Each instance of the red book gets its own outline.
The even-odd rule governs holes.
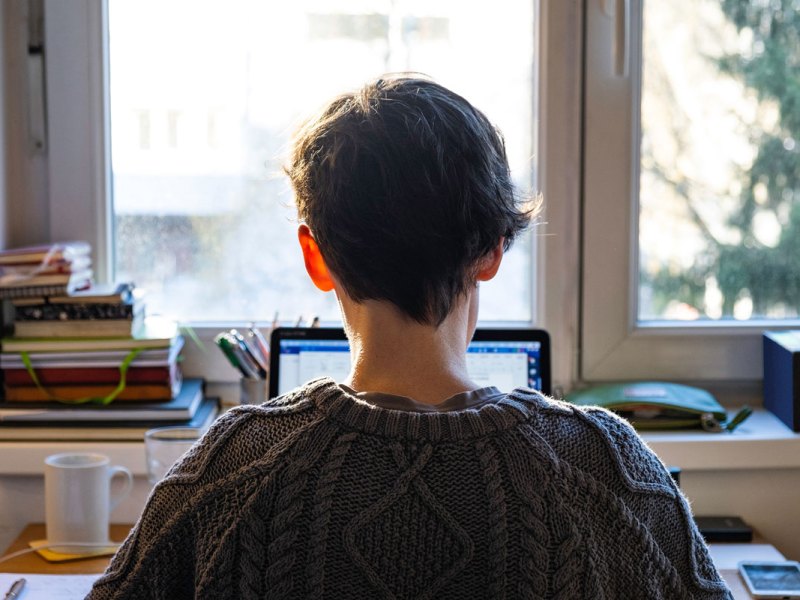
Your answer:
[[[45,402],[55,398],[66,400],[76,400],[86,398],[102,398],[114,392],[117,384],[101,385],[66,385],[50,386],[43,390],[34,386],[12,386],[6,383],[4,387],[5,391],[5,401],[10,402]],[[169,384],[133,384],[128,386],[116,397],[115,401],[168,401],[173,399],[179,390],[175,389]]]
[[[35,371],[41,385],[45,386],[71,384],[118,384],[120,377],[119,368],[43,368]],[[127,383],[156,384],[169,384],[173,379],[170,368],[166,367],[132,367],[127,370],[126,379]],[[8,369],[4,370],[5,378],[5,383],[11,386],[31,386],[35,384],[30,375],[26,369]]]

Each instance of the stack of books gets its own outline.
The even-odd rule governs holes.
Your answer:
[[[180,426],[207,429],[219,414],[219,399],[205,397],[202,379],[185,379],[182,385],[179,394],[170,402],[113,402],[105,406],[91,404],[71,405],[54,402],[0,402],[0,441],[142,441],[146,431],[155,427]]]
[[[92,276],[90,253],[90,245],[86,242],[67,242],[57,244],[33,246],[0,251],[0,299],[28,297],[44,297],[56,295],[65,295],[91,286]]]
[[[178,361],[184,341],[173,321],[151,317],[133,334],[122,337],[92,336],[92,321],[86,322],[86,330],[81,335],[41,337],[18,337],[4,338],[1,343],[0,367],[4,373],[4,400],[14,402],[47,402],[108,404],[112,402],[140,401],[167,402],[177,396],[181,388],[182,376]]]
[[[27,286],[15,286],[13,295],[6,296],[2,313],[7,326],[0,344],[0,377],[2,384],[0,403],[0,440],[43,439],[141,439],[145,430],[158,426],[175,425],[206,427],[219,413],[217,399],[205,399],[201,380],[183,380],[179,362],[184,340],[173,320],[146,316],[142,293],[129,283],[72,290],[72,283],[46,284],[41,281]],[[0,252],[0,258],[12,256],[20,262],[39,260],[39,265],[59,265],[66,270],[77,264],[87,264],[82,259],[83,245],[78,243],[56,245]],[[40,274],[28,278],[28,283],[35,282]]]
[[[67,295],[19,297],[9,301],[13,308],[11,316],[14,326],[14,338],[40,338],[89,337],[96,338],[133,336],[143,326],[144,314],[143,291],[136,289],[130,282],[115,285],[95,286]]]
[[[184,339],[174,322],[149,316],[135,334],[124,337],[54,337],[34,338],[12,337],[3,339],[0,367],[3,377],[4,400],[0,402],[0,440],[142,440],[145,430],[161,426],[187,426],[205,428],[219,415],[219,400],[204,397],[203,381],[199,379],[183,379],[179,362]]]

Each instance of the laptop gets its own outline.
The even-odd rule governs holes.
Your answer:
[[[478,328],[467,350],[467,366],[470,376],[480,387],[495,386],[505,393],[517,387],[531,388],[549,395],[551,391],[550,340],[546,331],[537,329],[490,329]],[[328,376],[337,381],[345,380],[350,370],[350,357],[349,344],[342,328],[275,328],[271,334],[270,347],[270,367],[269,398],[275,398],[317,377]]]

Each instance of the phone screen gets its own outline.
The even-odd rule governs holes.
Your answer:
[[[742,568],[746,573],[752,584],[754,591],[760,592],[775,591],[783,591],[800,593],[800,570],[796,564],[788,564],[784,565],[776,564],[743,564]]]

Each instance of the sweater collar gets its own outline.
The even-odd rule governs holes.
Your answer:
[[[374,406],[391,410],[399,410],[423,412],[441,412],[463,410],[469,408],[477,408],[485,402],[497,401],[505,395],[495,387],[486,387],[459,393],[449,397],[437,404],[428,404],[420,402],[410,397],[379,392],[358,392],[340,382],[339,387],[349,394]]]
[[[386,409],[374,406],[341,388],[333,379],[326,377],[309,382],[300,391],[308,398],[325,414],[350,428],[372,434],[396,438],[428,440],[432,441],[468,439],[511,428],[530,419],[537,409],[550,405],[550,401],[536,391],[523,389],[516,389],[494,402],[485,403],[476,408],[442,412],[422,412]]]

